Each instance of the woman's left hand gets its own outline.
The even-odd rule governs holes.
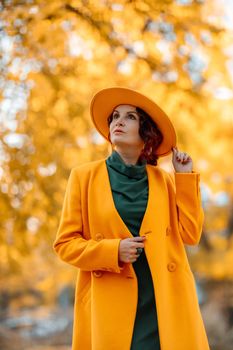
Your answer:
[[[172,151],[173,151],[173,155],[172,160],[174,168],[177,173],[191,173],[193,170],[193,164],[192,159],[187,153],[178,151],[178,149],[177,148],[173,148]]]

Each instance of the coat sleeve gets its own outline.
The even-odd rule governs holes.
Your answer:
[[[82,233],[83,231],[83,225],[81,200],[79,178],[75,169],[72,169],[69,177],[64,199],[60,221],[56,237],[53,246],[55,251],[62,260],[76,267],[86,271],[99,270],[104,270],[119,273],[121,269],[118,264],[118,251],[120,239],[103,239],[100,241],[96,241],[92,239],[85,240]]]
[[[179,231],[181,236],[184,243],[190,245],[194,245],[198,243],[201,237],[203,221],[204,221],[204,213],[201,204],[200,185],[199,187],[200,175],[194,172],[192,173],[175,173],[176,200],[177,209],[178,215],[178,219]]]

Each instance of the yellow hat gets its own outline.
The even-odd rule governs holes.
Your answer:
[[[92,120],[96,128],[104,138],[108,140],[109,130],[107,119],[111,114],[114,108],[119,105],[126,104],[141,108],[148,114],[157,125],[163,135],[163,140],[162,142],[156,151],[156,156],[164,156],[168,154],[172,151],[172,148],[176,146],[176,135],[175,130],[170,120],[163,110],[153,101],[141,93],[132,89],[121,87],[112,87],[103,89],[96,93],[91,100],[90,109]]]

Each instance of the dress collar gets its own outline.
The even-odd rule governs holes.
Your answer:
[[[117,151],[113,151],[111,155],[108,157],[106,162],[108,166],[109,166],[117,172],[130,178],[140,179],[144,177],[147,174],[146,169],[146,161],[144,160],[139,162],[135,165],[130,165],[125,163]]]

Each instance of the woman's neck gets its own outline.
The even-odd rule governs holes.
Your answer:
[[[125,149],[123,150],[118,147],[116,147],[115,150],[120,156],[124,162],[125,164],[132,165],[136,165],[136,164],[141,153],[141,150],[130,150],[132,149],[125,150]]]

